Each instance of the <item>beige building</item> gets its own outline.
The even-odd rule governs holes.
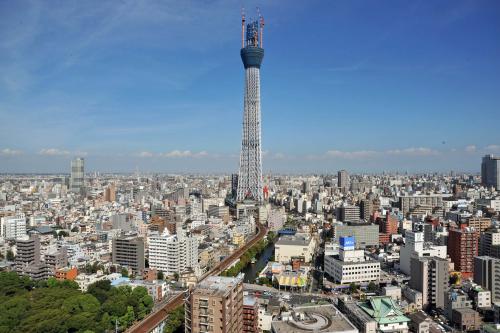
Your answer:
[[[316,245],[316,240],[309,235],[305,234],[297,234],[295,235],[287,235],[281,236],[275,245],[275,257],[277,262],[284,263],[289,263],[293,259],[303,259],[305,263],[309,263],[312,259]]]
[[[243,275],[241,274],[236,277],[228,277],[212,276],[207,278],[196,286],[187,299],[185,303],[185,332],[190,333],[208,332],[221,333],[239,333],[243,331]]]

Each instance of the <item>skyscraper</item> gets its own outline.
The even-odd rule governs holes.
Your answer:
[[[71,171],[70,186],[70,190],[75,193],[81,193],[83,192],[84,182],[84,159],[82,158],[77,158],[71,161]]]
[[[261,156],[261,121],[260,98],[260,67],[264,56],[263,41],[263,31],[264,21],[262,17],[245,25],[245,17],[243,14],[242,19],[242,48],[240,52],[245,70],[244,114],[243,119],[242,141],[241,148],[237,195],[237,201],[251,200],[257,202],[263,202],[263,197],[262,163]]]
[[[337,176],[338,187],[342,192],[346,192],[348,190],[349,186],[349,176],[347,171],[345,170],[342,170],[338,171],[338,178]]]
[[[455,270],[460,272],[464,278],[469,278],[473,276],[474,266],[474,257],[478,255],[478,233],[472,229],[468,228],[465,230],[450,230],[448,238],[448,253],[452,261],[455,265]]]
[[[489,187],[493,187],[497,190],[500,190],[500,158],[492,155],[487,155],[482,158],[481,171],[481,180],[482,184]]]

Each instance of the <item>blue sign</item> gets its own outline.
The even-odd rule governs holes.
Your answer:
[[[339,237],[340,247],[345,249],[350,248],[354,248],[355,246],[355,237],[351,236],[347,237]]]

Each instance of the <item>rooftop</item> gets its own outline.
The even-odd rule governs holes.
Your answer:
[[[322,332],[327,333],[334,332],[357,333],[358,331],[346,317],[332,305],[328,304],[329,305],[295,307],[289,315],[283,316],[281,320],[273,320],[272,325],[273,331],[277,333],[291,333],[314,332]]]
[[[311,239],[308,235],[304,234],[297,234],[293,235],[282,235],[276,243],[276,245],[287,245],[308,246],[311,241]]]

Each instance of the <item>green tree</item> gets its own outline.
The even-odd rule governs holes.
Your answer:
[[[179,274],[177,272],[174,272],[173,276],[174,274],[174,279],[175,281],[179,281]]]
[[[14,261],[15,259],[15,257],[13,251],[9,249],[8,251],[7,249],[6,257],[7,261]]]
[[[372,281],[368,284],[367,289],[368,291],[374,293],[372,292],[376,292],[378,290],[378,286]]]
[[[160,280],[164,280],[164,273],[162,271],[158,271],[157,275],[157,279]]]
[[[184,320],[184,306],[180,306],[170,313],[165,324],[164,328],[163,333],[171,333],[184,332],[183,328]]]
[[[128,270],[126,268],[122,268],[121,271],[122,278],[123,277],[128,277],[129,275]]]
[[[355,293],[358,289],[358,287],[353,281],[350,285],[350,291],[351,293]]]

